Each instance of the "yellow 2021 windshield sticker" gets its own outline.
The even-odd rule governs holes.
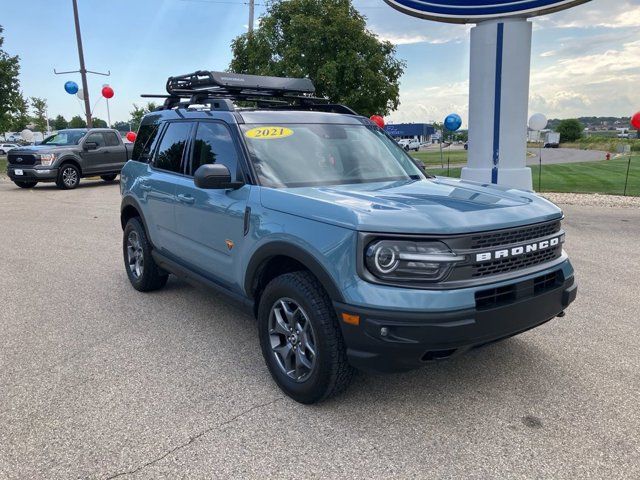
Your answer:
[[[245,134],[248,138],[261,139],[273,139],[282,138],[290,136],[294,134],[293,130],[289,128],[277,126],[262,126],[260,127],[253,128],[245,132]]]

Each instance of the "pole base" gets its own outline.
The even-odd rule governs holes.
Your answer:
[[[531,191],[533,189],[532,180],[532,173],[529,167],[521,168],[498,168],[498,184],[519,189]],[[461,179],[490,184],[492,183],[492,168],[482,168],[462,167]]]

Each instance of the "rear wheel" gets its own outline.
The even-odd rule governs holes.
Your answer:
[[[342,392],[350,384],[355,370],[348,364],[344,342],[333,306],[322,286],[309,272],[293,272],[277,277],[268,284],[261,298],[258,315],[259,337],[264,358],[272,376],[278,385],[285,393],[298,402],[309,404],[318,402]]]
[[[169,275],[158,266],[152,256],[152,247],[147,237],[144,227],[138,218],[134,217],[129,220],[125,227],[123,237],[123,252],[126,271],[129,279],[133,287],[137,290],[145,292],[160,289],[166,285]]]
[[[60,167],[56,183],[59,188],[66,189],[73,189],[77,187],[80,181],[80,172],[78,168],[72,164],[68,163],[64,164]]]
[[[107,182],[111,182],[114,181],[117,176],[117,174],[109,174],[107,175],[101,175],[100,178],[105,181]]]
[[[36,186],[38,182],[36,181],[14,181],[14,182],[18,187],[28,189],[28,188],[32,188]]]

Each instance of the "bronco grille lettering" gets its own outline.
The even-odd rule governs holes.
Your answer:
[[[560,244],[564,242],[564,234],[555,238],[504,249],[499,249],[487,252],[483,252],[475,254],[475,262],[484,262],[494,260],[510,258],[527,253],[539,251],[558,246]]]

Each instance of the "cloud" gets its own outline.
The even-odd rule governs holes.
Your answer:
[[[388,120],[396,123],[407,122],[414,122],[418,123],[436,121],[441,122],[449,113],[458,113],[463,119],[465,126],[468,115],[468,81],[443,84],[439,86],[433,86],[415,89],[401,89],[400,104],[398,110],[389,115]]]
[[[640,41],[626,42],[617,48],[610,48],[602,53],[581,55],[570,58],[559,59],[550,66],[532,71],[530,93],[530,108],[544,113],[551,117],[560,117],[590,115],[626,115],[637,106],[637,86],[640,81]]]
[[[533,21],[547,28],[551,27],[560,28],[608,28],[615,29],[635,27],[640,27],[640,11],[637,0],[596,0],[579,7],[556,14],[538,18]]]
[[[388,41],[396,45],[404,45],[420,43],[439,44],[447,43],[452,40],[450,39],[433,38],[425,35],[413,34],[414,35],[408,34],[382,33],[378,35],[379,40]]]
[[[640,25],[640,0],[595,0],[567,11],[532,19],[534,26],[534,46],[530,87],[530,112],[541,112],[550,117],[564,118],[591,115],[627,116],[638,107],[638,86],[640,82],[640,42],[637,38]],[[397,111],[390,114],[390,120],[397,122],[441,121],[448,113],[455,112],[468,119],[468,82],[449,83],[443,78],[441,85],[431,78],[427,88],[401,88],[401,103]],[[404,29],[400,25],[386,24],[384,31],[389,38],[394,38],[398,44],[428,42],[434,38],[464,41],[468,38],[468,30],[446,26],[424,21],[422,30],[416,29],[410,21]],[[408,68],[402,84],[414,86],[420,82]],[[461,70],[459,77],[466,78],[468,74]],[[437,45],[428,50],[433,52]],[[537,51],[537,45],[544,46]]]

